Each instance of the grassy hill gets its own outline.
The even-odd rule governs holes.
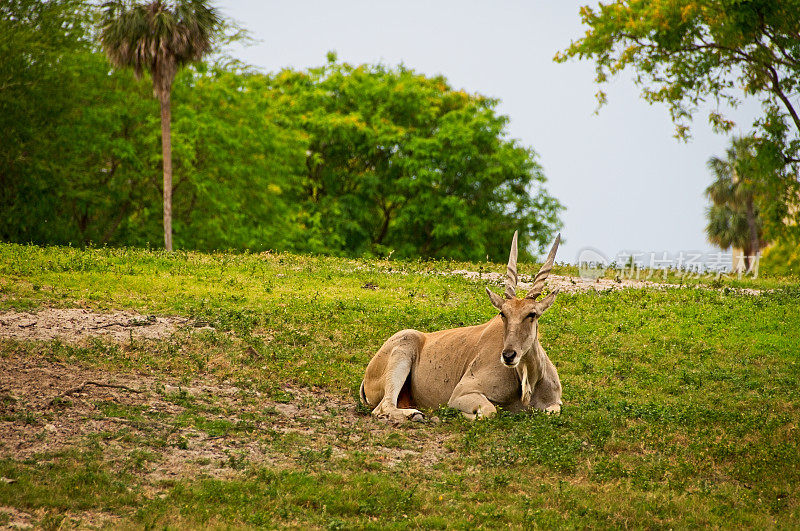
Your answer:
[[[793,527],[800,521],[800,287],[794,278],[698,283],[692,286],[562,294],[541,320],[542,343],[560,372],[565,402],[562,416],[502,413],[495,419],[470,423],[449,410],[429,412],[427,423],[393,427],[372,419],[354,400],[367,360],[390,334],[405,327],[427,331],[483,322],[495,314],[483,290],[486,280],[473,281],[448,273],[456,269],[502,272],[504,264],[372,261],[279,254],[172,253],[124,249],[87,250],[0,245],[0,333],[12,312],[42,315],[46,308],[83,308],[86,315],[126,310],[140,316],[114,326],[130,333],[124,340],[99,335],[105,328],[86,330],[84,339],[23,339],[0,336],[0,525],[148,527],[322,527],[327,528],[631,526],[674,527],[706,526]],[[169,316],[172,326],[162,338],[145,339],[137,332],[155,319]],[[743,294],[729,287],[770,288],[759,295]],[[522,273],[535,273],[535,264],[521,264]]]

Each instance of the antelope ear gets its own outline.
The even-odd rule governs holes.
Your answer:
[[[499,310],[501,310],[504,302],[504,298],[492,292],[487,286],[486,291],[490,299],[493,306]]]
[[[556,289],[551,292],[537,304],[540,314],[547,310],[553,303],[559,291],[560,290]]]

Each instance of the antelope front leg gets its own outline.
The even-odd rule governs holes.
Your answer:
[[[488,418],[494,416],[497,411],[496,407],[482,394],[477,392],[473,392],[468,394],[451,397],[448,402],[448,406],[460,410],[465,417],[471,420],[476,420],[482,418]]]
[[[543,375],[533,391],[532,404],[534,408],[541,410],[548,414],[560,414],[562,402],[562,389],[559,377],[555,367],[549,359],[541,346],[537,341],[536,348],[540,351],[543,361],[544,359]]]
[[[402,409],[397,407],[398,397],[405,382],[409,375],[416,349],[410,344],[396,346],[389,355],[389,359],[385,370],[384,395],[382,399],[372,412],[376,417],[389,420],[396,423],[408,420],[420,421],[424,419],[424,415],[419,410],[410,408]]]

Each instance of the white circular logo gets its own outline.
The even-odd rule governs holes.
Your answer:
[[[585,280],[595,280],[603,275],[605,270],[609,265],[609,261],[605,255],[597,249],[588,247],[584,247],[578,252],[577,263],[580,277]]]

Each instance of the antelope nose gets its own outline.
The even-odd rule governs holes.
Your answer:
[[[512,364],[517,355],[516,351],[512,350],[504,350],[502,353],[502,358],[504,362],[508,365]]]

